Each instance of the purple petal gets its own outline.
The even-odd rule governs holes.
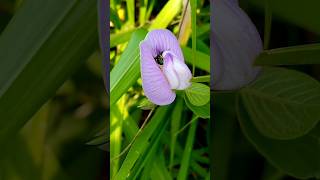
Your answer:
[[[180,60],[184,62],[184,58],[178,41],[177,39],[172,32],[166,29],[157,29],[148,33],[148,34],[145,39],[145,41],[149,43],[151,47],[151,48],[155,50],[157,54],[159,54],[165,51],[170,51],[175,54],[178,58]]]
[[[149,100],[155,104],[160,105],[164,105],[171,104],[174,100],[176,96],[176,95],[170,87],[169,83],[161,70],[159,66],[155,61],[154,58],[157,54],[157,50],[153,48],[154,44],[149,41],[145,40],[140,43],[141,73],[142,80],[142,84],[144,91],[145,94]]]
[[[253,67],[253,62],[255,58],[262,50],[262,43],[258,32],[249,18],[238,5],[237,1],[233,0],[214,0],[212,5],[213,9],[213,19],[212,30],[213,54],[213,88],[217,90],[227,90],[238,89],[254,80],[261,69],[257,67]]]

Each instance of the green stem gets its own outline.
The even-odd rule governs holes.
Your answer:
[[[151,116],[156,108],[155,106],[149,113],[147,117],[144,121],[142,125],[139,129],[138,131],[131,141],[126,147],[118,156],[114,157],[111,161],[111,163],[116,160],[118,159],[128,151],[133,143],[140,134],[142,131],[142,130],[148,121],[151,117]]]
[[[210,75],[204,75],[206,76],[200,76],[194,77],[190,80],[193,82],[210,82]]]
[[[193,77],[195,73],[195,69],[196,53],[196,14],[197,4],[197,0],[190,0],[191,10],[191,16],[192,32],[192,71]]]
[[[269,48],[271,32],[272,20],[272,12],[269,4],[269,0],[265,0],[265,18],[264,35],[264,50],[268,49]]]
[[[175,137],[176,136],[189,126],[190,124],[197,120],[198,120],[199,116],[194,116],[194,118],[186,124],[179,130],[175,133]]]

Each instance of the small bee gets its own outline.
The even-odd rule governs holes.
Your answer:
[[[162,53],[159,54],[154,58],[157,63],[157,64],[162,65],[163,65],[163,60]]]

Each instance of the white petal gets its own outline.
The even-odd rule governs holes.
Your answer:
[[[164,73],[170,85],[171,89],[177,89],[179,86],[179,82],[180,84],[178,77],[176,73],[173,65],[173,61],[170,59],[164,59],[163,69],[163,73]]]
[[[185,89],[191,85],[190,81],[192,77],[192,75],[187,65],[182,62],[178,60],[174,60],[173,63],[174,69],[178,77],[180,83],[178,87],[175,89],[180,90],[181,90]]]

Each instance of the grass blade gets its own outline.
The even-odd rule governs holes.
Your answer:
[[[133,0],[128,0],[126,1],[127,5],[128,19],[129,25],[131,25],[133,27],[135,24],[135,1]]]
[[[137,30],[135,29],[132,29],[128,30],[116,33],[117,34],[111,34],[110,37],[110,48],[116,47],[118,45],[126,42],[130,40],[130,36],[131,37],[133,32]]]
[[[140,25],[143,25],[145,23],[146,19],[147,12],[148,0],[140,0],[140,8],[139,21]]]
[[[196,33],[196,16],[197,4],[197,0],[190,0],[191,10],[191,18],[192,34],[192,73],[194,77],[195,70],[196,54],[196,48],[197,50],[196,45],[197,44],[196,41],[197,38]]]
[[[98,46],[97,35],[97,10],[95,1],[87,0],[78,1],[74,0],[67,1],[61,0],[48,0],[44,1],[30,0],[23,2],[22,6],[13,18],[0,37],[0,118],[0,143],[8,137],[20,129],[24,124],[55,92],[70,75],[89,57]]]
[[[181,165],[177,179],[179,180],[183,180],[187,179],[188,175],[188,170],[190,162],[190,158],[193,147],[197,124],[197,120],[193,122],[190,127],[189,130],[187,138],[187,140],[185,148],[183,154]]]
[[[180,12],[182,4],[182,0],[169,0],[166,4],[162,9],[155,19],[152,23],[149,29],[150,30],[162,28],[166,28],[170,23],[177,15]]]
[[[147,33],[147,31],[143,29],[137,29],[132,35],[127,47],[121,56],[120,60],[117,64],[112,70],[110,74],[110,92],[113,96],[110,96],[110,105],[113,105],[120,97],[123,93],[127,91],[129,87],[131,87],[133,83],[135,83],[138,78],[139,78],[140,72],[140,66],[139,62],[140,57],[139,52],[139,45],[140,41],[144,39],[144,38]]]
[[[197,51],[196,54],[198,61],[195,62],[195,66],[198,68],[208,72],[210,72],[210,56],[204,53]],[[185,59],[188,64],[192,64],[192,49],[188,47],[182,47],[182,49],[184,56]]]
[[[273,66],[288,65],[292,65],[313,64],[320,64],[320,44],[311,44],[309,45],[304,45],[288,47],[269,50],[267,50],[263,52],[256,58],[255,65],[266,66]]]
[[[137,138],[133,144],[126,157],[120,169],[116,175],[116,176],[112,178],[117,180],[120,179],[124,179],[130,175],[131,170],[139,158],[145,151],[150,144],[149,140],[154,132],[154,131],[158,130],[159,126],[163,120],[169,110],[173,106],[163,106],[158,108],[154,115],[138,137]]]

